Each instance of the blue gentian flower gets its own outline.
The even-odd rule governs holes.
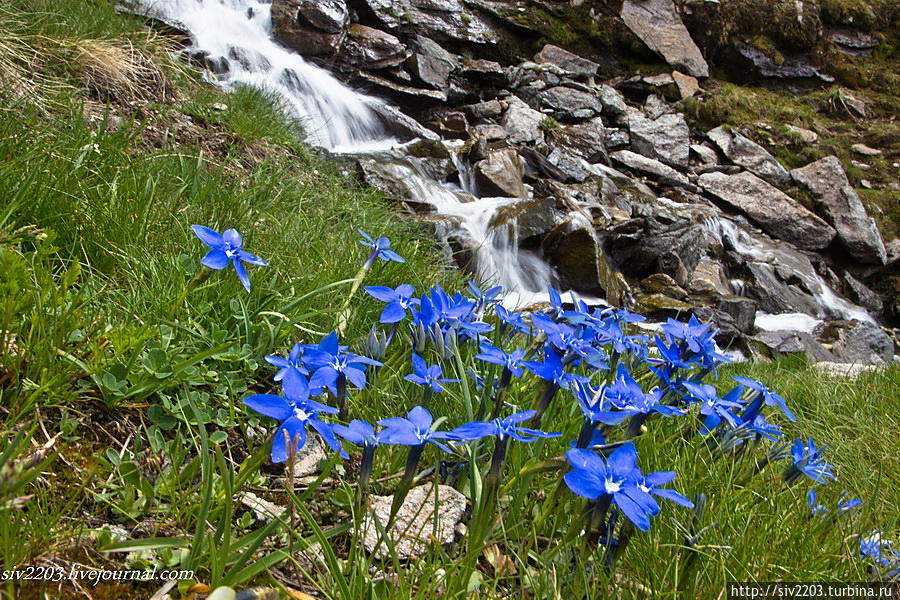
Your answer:
[[[683,360],[681,354],[678,344],[667,345],[663,339],[656,335],[655,343],[660,355],[660,359],[650,359],[649,362],[654,363],[661,363],[669,366],[675,369],[691,369],[694,365]]]
[[[580,496],[593,500],[608,496],[637,528],[643,531],[649,530],[651,523],[650,517],[658,510],[658,505],[648,492],[644,491],[639,485],[642,475],[636,464],[637,453],[633,444],[629,442],[616,449],[606,461],[592,451],[584,449],[571,449],[566,452],[566,457],[573,469],[564,476],[564,480],[571,491]]]
[[[432,430],[433,418],[430,412],[422,406],[417,406],[409,411],[407,418],[398,417],[383,419],[377,423],[385,428],[377,434],[377,438],[380,444],[395,445],[420,446],[430,442],[449,453],[451,449],[437,440],[450,440],[455,439],[449,432]]]
[[[805,443],[798,437],[791,446],[791,454],[793,463],[783,476],[788,483],[793,482],[801,473],[815,481],[824,484],[828,478],[835,479],[831,466],[822,457],[825,447],[817,448],[812,437]]]
[[[683,384],[689,395],[685,399],[699,402],[701,406],[700,413],[704,418],[702,429],[703,433],[708,433],[715,429],[724,419],[733,429],[741,425],[738,417],[729,409],[738,408],[742,406],[738,401],[742,392],[741,388],[734,388],[723,398],[719,398],[714,386],[707,384],[697,384],[689,382]]]
[[[776,441],[778,437],[780,437],[784,435],[779,426],[767,422],[762,415],[756,415],[751,422],[744,420],[742,425],[761,436],[766,438],[772,441]]]
[[[638,485],[641,490],[648,493],[671,501],[681,506],[688,508],[694,508],[694,503],[686,497],[675,490],[659,487],[668,483],[675,479],[676,475],[674,471],[662,471],[651,473],[638,479]],[[650,514],[654,516],[659,513],[659,507],[657,506],[656,511]]]
[[[502,419],[498,418],[489,422],[481,421],[474,421],[458,427],[450,432],[454,439],[468,441],[490,436],[495,436],[502,439],[509,438],[522,442],[531,442],[541,438],[553,438],[561,436],[561,433],[549,433],[519,426],[521,423],[531,419],[537,414],[535,410],[526,410],[514,414]]]
[[[302,360],[302,354],[305,347],[297,342],[292,348],[287,359],[274,355],[265,356],[267,363],[280,368],[273,378],[275,382],[280,382],[286,377],[298,375],[303,376],[307,376],[309,372]]]
[[[261,414],[275,419],[281,422],[272,443],[271,458],[274,463],[281,463],[288,459],[288,443],[292,444],[295,452],[304,446],[306,441],[306,426],[312,427],[333,450],[340,451],[342,456],[346,456],[334,434],[332,425],[319,419],[319,414],[336,414],[338,409],[314,401],[309,398],[309,390],[304,377],[288,378],[283,381],[283,389],[284,397],[270,394],[256,394],[242,400],[248,407]]]
[[[746,388],[757,391],[762,398],[765,405],[769,406],[778,407],[790,421],[796,421],[795,415],[787,408],[785,400],[776,392],[772,390],[767,386],[755,380],[741,376],[733,376],[733,379]]]
[[[381,237],[375,240],[360,228],[359,233],[363,236],[363,240],[359,240],[361,244],[367,247],[372,248],[372,252],[365,262],[364,268],[369,269],[374,262],[379,257],[388,262],[393,261],[403,263],[407,262],[398,254],[390,249],[390,240],[385,237]]]
[[[834,509],[838,512],[845,512],[856,508],[863,504],[862,500],[858,499],[842,500],[846,497],[847,493],[846,491],[841,493],[839,500]]]
[[[502,286],[495,286],[483,291],[479,286],[470,280],[467,285],[469,292],[476,303],[476,312],[481,313],[489,306],[500,303],[500,296],[503,290]]]
[[[665,416],[684,415],[684,410],[662,404],[664,393],[661,389],[655,388],[649,392],[645,393],[640,385],[631,376],[625,366],[620,364],[617,370],[616,377],[610,384],[603,386],[602,396],[617,411],[613,416],[613,421],[620,422],[623,416],[629,417],[639,414],[646,414],[657,413]]]
[[[339,349],[337,334],[333,332],[324,338],[317,348],[307,350],[304,356],[304,363],[313,373],[309,381],[311,388],[322,388],[327,386],[332,392],[337,393],[335,384],[342,376],[359,389],[363,389],[366,384],[366,378],[365,365],[379,366],[383,365],[378,361],[351,353],[342,353]]]
[[[668,342],[678,341],[682,346],[681,351],[683,360],[697,364],[705,370],[715,371],[716,364],[731,361],[728,357],[718,352],[715,340],[716,331],[709,326],[701,323],[692,315],[688,323],[683,323],[670,318],[661,328]]]
[[[885,540],[880,532],[876,530],[865,537],[860,537],[860,557],[872,559],[876,563],[882,566],[889,566],[900,565],[900,553],[892,548],[893,545],[891,541]]]
[[[583,375],[567,373],[564,369],[562,358],[558,352],[550,345],[545,345],[544,353],[545,357],[543,362],[533,361],[522,361],[521,364],[537,376],[562,388],[569,388],[576,381],[585,381],[589,378]]]
[[[243,242],[242,237],[235,229],[227,229],[221,234],[210,228],[199,225],[192,225],[191,228],[197,237],[206,245],[211,248],[201,260],[201,264],[211,269],[221,270],[227,267],[229,263],[233,264],[234,268],[239,280],[245,289],[249,292],[251,288],[249,277],[243,264],[247,263],[260,266],[267,266],[268,262],[242,249]]]
[[[418,354],[412,354],[412,363],[414,374],[405,375],[405,379],[422,386],[427,386],[434,392],[440,392],[444,390],[443,384],[448,383],[459,382],[459,379],[452,379],[442,378],[442,368],[437,364],[429,366]]]
[[[481,353],[475,355],[475,358],[486,362],[503,366],[507,370],[515,377],[520,377],[522,373],[523,359],[525,352],[523,349],[516,349],[508,354],[486,342],[482,342],[480,346]]]
[[[366,292],[376,299],[387,303],[380,316],[379,321],[384,324],[391,324],[401,322],[406,316],[407,310],[419,304],[419,300],[411,296],[415,291],[414,286],[407,284],[402,284],[395,289],[385,286],[369,286],[364,288]]]
[[[531,328],[524,320],[522,312],[511,312],[498,303],[494,305],[494,311],[501,323],[515,331],[526,334],[530,333]]]
[[[376,435],[373,427],[370,423],[355,419],[346,426],[339,424],[334,424],[332,427],[335,434],[348,441],[354,444],[371,447],[378,446],[379,442]]]
[[[819,516],[823,517],[827,515],[829,511],[827,507],[818,503],[817,495],[814,488],[810,488],[807,495],[807,502],[811,517]]]

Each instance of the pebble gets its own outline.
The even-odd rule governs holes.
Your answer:
[[[861,155],[868,156],[877,156],[882,154],[881,150],[872,148],[864,144],[858,143],[851,146],[851,150]]]

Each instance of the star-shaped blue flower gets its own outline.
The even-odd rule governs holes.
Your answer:
[[[412,354],[412,364],[414,373],[406,375],[405,379],[422,386],[427,386],[434,392],[440,392],[444,390],[443,384],[460,381],[457,379],[442,378],[442,368],[437,364],[429,366],[418,354]]]
[[[468,441],[490,436],[495,436],[502,439],[509,438],[522,442],[531,442],[541,438],[555,438],[561,436],[561,433],[550,433],[523,427],[520,424],[534,417],[537,412],[533,410],[526,410],[514,414],[502,419],[498,418],[488,422],[482,421],[474,421],[456,428],[449,433],[456,439]]]
[[[243,242],[242,237],[235,229],[227,229],[221,234],[210,228],[199,225],[192,225],[191,228],[197,237],[206,245],[211,248],[201,260],[201,264],[215,270],[225,269],[229,263],[233,264],[237,276],[244,288],[249,292],[251,288],[249,277],[243,264],[247,263],[260,266],[267,266],[268,262],[242,249]]]

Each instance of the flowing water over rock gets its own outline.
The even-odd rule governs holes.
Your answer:
[[[310,141],[358,167],[365,180],[408,208],[412,218],[430,223],[456,262],[484,281],[504,286],[510,306],[546,300],[548,284],[664,318],[692,309],[728,333],[727,340],[746,339],[758,331],[795,330],[805,334],[840,319],[874,323],[873,316],[835,291],[835,286],[862,303],[874,294],[840,265],[832,239],[842,226],[828,211],[814,213],[789,196],[789,173],[763,148],[735,132],[720,127],[696,138],[679,110],[654,92],[660,86],[691,77],[678,73],[632,78],[620,84],[645,103],[637,108],[620,90],[594,80],[600,65],[549,44],[531,60],[506,68],[477,54],[492,44],[441,29],[441,21],[467,23],[466,15],[433,14],[428,25],[396,23],[384,16],[381,0],[315,2],[308,0],[140,0],[144,12],[191,32],[191,54],[209,66],[210,78],[226,88],[242,84],[262,87],[279,95],[304,123]],[[352,81],[374,88],[403,104],[416,119],[384,101],[358,92],[274,39],[278,39]],[[834,180],[847,181],[838,161],[832,167]],[[873,224],[866,249],[881,241]],[[820,206],[838,205],[816,190]],[[848,191],[844,204],[859,204]],[[884,263],[883,251],[868,263]],[[443,34],[429,40],[428,27]],[[372,11],[349,11],[366,4]],[[860,223],[867,215],[858,205]]]

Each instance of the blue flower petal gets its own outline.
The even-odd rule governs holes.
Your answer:
[[[211,269],[218,270],[224,269],[228,264],[230,260],[224,251],[217,249],[210,249],[207,253],[200,261],[203,265]]]
[[[242,263],[238,260],[232,261],[239,280],[245,289],[249,292],[251,288],[250,281],[247,273],[245,268]]]
[[[212,248],[221,248],[224,244],[223,236],[211,228],[200,225],[192,225],[191,228],[195,234],[203,243]]]
[[[243,244],[242,236],[234,229],[228,229],[223,232],[222,237],[225,243],[230,244],[234,248],[240,248]]]
[[[283,397],[269,394],[255,394],[243,400],[244,404],[256,412],[268,417],[283,421],[293,414],[292,408],[289,402]]]

